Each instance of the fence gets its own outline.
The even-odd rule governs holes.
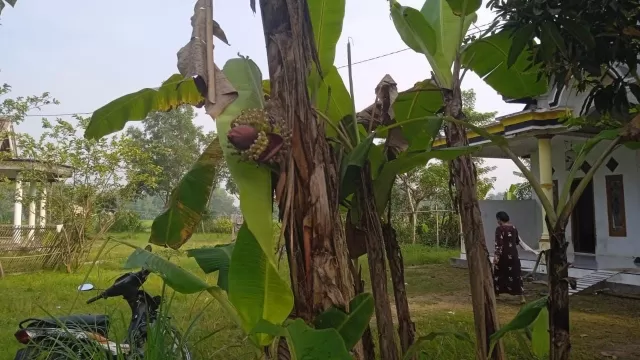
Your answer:
[[[0,225],[0,277],[6,273],[31,271],[54,267],[55,265],[59,264],[64,255],[63,238],[59,231],[59,227],[55,225],[37,226],[26,226]]]
[[[439,209],[437,207],[427,210],[418,210],[414,212],[395,212],[392,222],[399,235],[400,241],[404,243],[408,243],[413,242],[413,230],[411,224],[411,217],[415,216],[416,227],[415,232],[415,242],[438,247],[457,248],[461,242],[463,234],[462,227],[459,215],[455,211],[448,209]]]

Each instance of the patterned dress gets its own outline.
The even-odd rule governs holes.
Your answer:
[[[519,242],[518,230],[513,225],[501,225],[496,228],[495,239],[494,268],[494,284],[496,294],[506,293],[512,295],[523,295],[523,281],[521,275],[521,265],[518,255],[517,246]]]

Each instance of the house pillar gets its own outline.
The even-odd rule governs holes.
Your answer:
[[[40,193],[40,198],[39,219],[40,227],[44,228],[45,227],[47,222],[46,217],[47,195],[47,187],[45,183]]]
[[[29,188],[29,212],[28,216],[29,236],[29,241],[33,240],[34,235],[35,231],[36,217],[36,203],[37,183],[32,181]]]
[[[545,196],[553,205],[553,191],[552,168],[551,145],[551,141],[552,135],[537,136],[538,150],[538,157],[539,179]],[[542,221],[542,233],[539,242],[539,250],[546,250],[550,248],[549,233],[545,221],[546,213],[541,201]]]
[[[21,242],[21,236],[22,214],[22,199],[23,195],[22,182],[22,178],[21,174],[16,174],[15,185],[14,210],[14,217],[13,221],[14,229],[14,235],[13,240],[17,243]]]

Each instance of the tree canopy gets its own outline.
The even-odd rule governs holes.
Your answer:
[[[425,166],[416,168],[404,174],[399,175],[392,191],[391,204],[394,213],[401,213],[400,219],[407,219],[406,214],[436,207],[440,209],[454,210],[449,183],[449,162],[434,160]],[[469,121],[478,126],[483,126],[493,122],[497,112],[479,112],[475,110],[476,95],[474,89],[463,91],[462,95],[464,112]],[[479,199],[484,199],[493,188],[496,179],[488,175],[496,167],[486,165],[485,160],[478,158],[473,158],[478,177],[477,192]]]
[[[127,129],[126,134],[131,139],[145,152],[149,154],[154,164],[161,169],[156,187],[149,187],[144,184],[139,184],[139,191],[150,196],[158,196],[166,204],[172,191],[186,172],[198,158],[202,152],[211,142],[215,136],[214,132],[205,132],[203,127],[194,125],[195,112],[192,106],[184,105],[167,112],[154,112],[142,121],[142,128],[132,127]],[[144,174],[147,170],[144,166],[139,166],[138,171]]]
[[[598,113],[606,115],[619,123],[630,120],[630,110],[637,109],[640,96],[640,79],[637,72],[638,56],[640,49],[640,7],[636,0],[567,0],[563,1],[549,0],[531,1],[527,0],[490,0],[487,6],[496,11],[498,20],[504,21],[504,29],[513,31],[513,42],[509,58],[514,58],[529,44],[537,40],[531,55],[534,61],[533,66],[539,67],[541,76],[546,75],[552,77],[557,85],[568,85],[571,79],[578,91],[590,91],[582,110],[582,115],[587,115],[593,106]],[[628,93],[632,93],[636,99],[635,103],[629,101]]]

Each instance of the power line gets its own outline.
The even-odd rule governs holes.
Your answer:
[[[383,54],[362,60],[352,63],[352,66],[364,63],[382,58],[400,53],[411,49],[408,47],[403,49]],[[467,36],[472,36],[483,32],[490,28],[493,23],[488,23],[477,26],[474,26],[476,30],[468,33],[467,32]],[[340,69],[348,67],[348,65],[343,65],[336,68]]]
[[[382,58],[401,53],[411,49],[408,47],[406,48],[379,55],[369,58],[358,61],[352,63],[352,66],[376,60]],[[85,115],[90,115],[94,112],[80,112],[78,113],[72,113],[50,114],[27,114],[23,117],[57,117],[62,116]],[[489,29],[489,27],[493,25],[493,22],[491,22],[476,26],[474,24],[475,31],[467,33],[467,36],[472,36],[483,32]],[[336,68],[340,69],[348,67],[348,65],[343,65]]]
[[[27,114],[23,116],[25,117],[53,117],[64,116],[83,115],[87,115],[94,114],[91,112],[81,112],[77,113],[69,113],[49,114]]]
[[[400,53],[411,49],[409,48],[405,48],[403,49],[383,54],[370,58],[355,62],[352,63],[352,66],[364,63],[382,58],[392,55]],[[345,68],[349,66],[347,65],[337,67],[337,69]]]

